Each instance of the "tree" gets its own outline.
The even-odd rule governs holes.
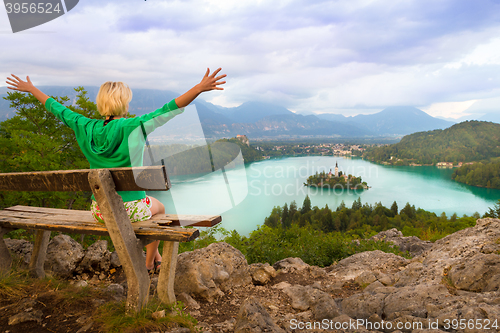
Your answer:
[[[393,213],[394,215],[398,215],[398,206],[396,202],[397,201],[394,201],[390,209]]]
[[[483,217],[498,218],[500,218],[500,198],[497,203],[492,207],[489,208],[487,212],[483,215]]]
[[[284,228],[287,229],[290,227],[291,223],[291,219],[289,215],[289,211],[287,203],[284,204],[281,216],[281,223]]]
[[[293,222],[295,215],[298,210],[297,205],[295,201],[295,200],[290,203],[289,212],[290,218],[292,222]]]
[[[311,201],[308,195],[306,195],[306,197],[303,202],[303,204],[301,210],[301,214],[305,214],[311,210]]]
[[[358,199],[353,202],[352,207],[351,207],[353,211],[355,211],[359,210],[362,206],[361,200],[359,196]]]
[[[17,111],[15,116],[0,123],[0,172],[23,172],[72,169],[89,169],[89,164],[79,147],[73,131],[59,120],[51,113],[32,95],[14,92],[3,98],[11,102],[10,106]],[[90,193],[72,192],[1,192],[0,199],[2,208],[18,204],[46,207],[88,209],[90,202]],[[75,89],[77,93],[76,106],[69,106],[68,108],[89,118],[101,118],[94,103],[87,98],[87,91],[80,87]],[[54,97],[57,101],[63,104],[70,100],[66,97]]]

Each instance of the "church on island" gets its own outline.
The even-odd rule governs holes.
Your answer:
[[[307,180],[304,184],[305,186],[344,190],[344,189],[357,190],[364,190],[369,188],[366,182],[362,181],[361,177],[356,177],[350,174],[349,175],[343,174],[343,172],[339,170],[337,161],[335,167],[333,174],[331,168],[328,174],[324,171],[318,173],[317,171],[315,175],[309,176]]]

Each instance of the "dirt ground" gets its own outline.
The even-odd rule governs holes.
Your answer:
[[[0,300],[0,333],[51,332],[61,333],[66,332],[92,333],[103,332],[102,326],[92,319],[100,305],[116,300],[108,293],[102,291],[111,283],[125,283],[124,273],[118,272],[106,279],[95,283],[90,279],[91,291],[82,292],[81,288],[69,286],[62,291],[55,287],[50,288],[34,285],[25,290],[24,296],[20,297]],[[203,331],[215,332],[227,332],[228,323],[234,323],[237,317],[241,305],[245,299],[254,296],[260,299],[262,304],[277,323],[288,314],[299,312],[291,307],[289,297],[274,285],[284,282],[291,284],[310,285],[314,283],[325,284],[329,282],[325,277],[317,277],[313,278],[305,271],[287,273],[280,273],[267,284],[263,286],[249,285],[245,287],[235,288],[212,302],[195,298],[200,307],[196,309],[185,307],[184,310],[198,320],[199,326]],[[13,325],[8,325],[9,318],[23,311],[35,313],[42,311],[41,321],[30,321]],[[345,298],[361,291],[358,284],[346,284],[333,290],[329,293],[335,298]],[[146,330],[140,330],[136,332],[153,332]]]

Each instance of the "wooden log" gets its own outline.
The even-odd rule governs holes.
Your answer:
[[[128,291],[126,305],[127,311],[131,312],[133,311],[137,312],[147,304],[148,298],[150,281],[145,264],[145,259],[129,218],[124,206],[122,198],[116,193],[114,184],[110,171],[103,169],[96,169],[89,172],[89,182],[104,219],[107,228],[127,278]]]
[[[88,181],[90,169],[83,169],[81,170],[67,170],[47,171],[8,173],[0,173],[0,191],[91,191]],[[168,180],[164,166],[147,166],[149,167],[121,168],[105,169],[110,171],[115,184],[116,191],[142,191],[146,190],[161,191],[169,190]]]
[[[12,230],[13,229],[2,228],[0,225],[0,273],[5,273],[9,271],[11,267],[12,263],[12,259],[9,251],[3,238],[3,235],[8,232]]]
[[[45,277],[44,264],[46,258],[46,254],[51,232],[42,230],[37,230],[34,245],[33,250],[30,261],[29,266],[30,275],[33,277],[37,277],[41,279]]]
[[[164,242],[163,247],[162,262],[157,286],[158,296],[163,303],[170,304],[175,304],[176,300],[174,289],[174,284],[176,267],[177,263],[178,248],[179,242]]]

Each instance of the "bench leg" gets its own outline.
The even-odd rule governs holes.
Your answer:
[[[159,277],[157,289],[160,300],[164,303],[168,304],[172,304],[176,302],[176,299],[174,291],[174,284],[177,261],[178,249],[179,243],[172,241],[164,241],[163,249],[162,262]]]
[[[119,258],[126,276],[128,288],[126,306],[128,312],[138,311],[147,304],[149,293],[150,280],[146,267],[141,245],[136,236],[122,200],[115,190],[115,185],[108,169],[94,169],[89,172],[89,183],[100,209],[110,236]]]
[[[3,235],[8,232],[12,230],[11,229],[1,228],[0,226],[0,273],[8,272],[10,270],[12,262],[11,254],[10,253],[3,238]]]
[[[37,277],[41,279],[45,277],[44,264],[46,257],[47,248],[49,243],[51,232],[43,230],[37,230],[36,233],[35,241],[31,258],[29,265],[29,269],[31,277]]]

